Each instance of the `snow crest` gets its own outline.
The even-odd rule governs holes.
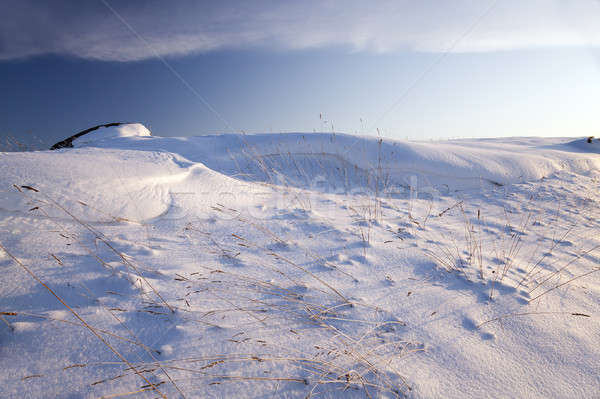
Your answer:
[[[88,146],[101,141],[126,137],[146,137],[151,136],[151,132],[142,124],[138,123],[134,123],[130,124],[125,124],[117,126],[103,127],[77,138],[73,142],[73,147],[79,147]]]

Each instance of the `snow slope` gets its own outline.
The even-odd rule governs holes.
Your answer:
[[[73,149],[0,154],[0,264],[5,272],[0,289],[0,397],[256,397],[374,397],[447,398],[514,397],[549,398],[599,397],[600,325],[597,317],[600,300],[599,213],[600,143],[577,139],[519,138],[410,142],[332,134],[299,134],[226,135],[174,138],[153,136],[140,124],[96,130],[75,140]]]

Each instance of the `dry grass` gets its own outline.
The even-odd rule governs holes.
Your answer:
[[[491,213],[491,209],[482,209],[480,205],[473,205],[470,210],[464,199],[445,209],[432,219],[426,214],[425,219],[435,220],[439,225],[441,218],[448,219],[441,232],[435,229],[426,229],[422,223],[414,230],[419,239],[425,243],[422,247],[425,254],[448,272],[455,272],[461,275],[468,281],[481,281],[489,287],[489,298],[493,300],[499,284],[508,284],[515,289],[522,287],[531,294],[542,289],[545,290],[528,301],[531,302],[551,291],[594,273],[599,269],[593,269],[559,283],[551,283],[584,257],[597,251],[600,247],[596,244],[584,249],[579,243],[580,249],[575,257],[560,264],[561,255],[552,260],[562,243],[570,243],[566,240],[574,235],[576,228],[574,224],[560,225],[560,203],[557,210],[549,212],[537,207],[535,196],[531,195],[527,202],[521,205],[524,211],[515,210],[509,211],[506,206],[501,208],[504,221],[501,227],[486,220],[486,214]],[[594,231],[589,228],[587,232],[579,227],[578,236],[593,235]],[[539,220],[552,221],[542,228],[536,227]],[[462,226],[462,234],[456,229],[452,230],[447,226]],[[595,209],[585,209],[581,211],[593,213]],[[523,253],[523,247],[528,248],[528,253]],[[548,241],[547,247],[542,246],[544,241]],[[500,219],[496,215],[493,220]]]
[[[35,273],[15,257],[4,246],[0,246],[21,268],[52,294],[77,320],[73,321],[30,312],[5,312],[1,315],[4,322],[10,325],[6,317],[40,319],[59,324],[85,328],[115,355],[118,361],[103,363],[106,376],[89,383],[98,389],[131,376],[138,376],[143,384],[123,392],[113,392],[101,397],[122,397],[151,392],[161,397],[167,397],[170,386],[182,396],[190,384],[200,390],[231,383],[286,384],[299,384],[306,387],[306,397],[318,396],[329,390],[363,390],[365,397],[375,397],[385,392],[394,397],[405,397],[411,388],[396,368],[398,360],[415,352],[423,350],[422,346],[396,338],[381,342],[382,331],[393,331],[404,324],[400,321],[381,319],[379,310],[367,304],[351,300],[323,276],[319,276],[295,260],[289,255],[248,239],[240,232],[231,232],[231,242],[221,242],[211,234],[191,225],[185,227],[184,232],[211,249],[217,257],[238,258],[243,251],[257,253],[263,261],[253,264],[275,278],[253,278],[225,266],[219,269],[198,265],[198,271],[189,275],[177,274],[174,280],[183,286],[176,293],[183,301],[164,295],[146,278],[144,269],[118,250],[108,237],[91,224],[82,220],[55,200],[32,186],[20,187],[20,191],[35,203],[32,212],[39,212],[57,225],[57,233],[77,239],[82,248],[108,272],[115,272],[99,251],[98,243],[118,258],[127,271],[130,282],[140,290],[139,308],[107,308],[99,304],[127,333],[127,337],[110,329],[92,325]],[[246,331],[243,339],[228,338],[227,344],[248,348],[244,353],[214,353],[199,357],[158,360],[159,350],[141,341],[135,332],[119,314],[141,311],[169,320],[170,316],[209,328],[220,328],[222,314],[231,316],[240,321],[235,326]],[[286,241],[265,226],[237,215],[240,226],[287,251]],[[92,246],[45,212],[48,206],[59,210],[69,218],[71,224],[90,234],[94,242]],[[107,338],[144,350],[153,361],[133,361],[129,353],[116,348]],[[57,368],[57,372],[73,372],[91,367],[93,363],[82,362]],[[258,326],[281,338],[279,342],[251,336]],[[328,262],[306,248],[295,247],[316,264]],[[110,374],[111,368],[124,366],[126,371]],[[147,304],[168,310],[164,312],[147,309]],[[333,266],[331,272],[350,277],[346,273]],[[293,343],[297,340],[314,343],[300,346]],[[69,267],[68,262],[59,259],[63,267]],[[113,219],[117,223],[124,223],[124,219]],[[49,261],[58,262],[56,257],[49,257]],[[90,296],[95,295],[84,286]]]
[[[191,247],[203,249],[215,262],[208,265],[198,262],[193,272],[174,274],[176,289],[165,295],[147,278],[148,270],[121,252],[99,228],[82,220],[58,201],[30,186],[15,187],[33,199],[31,211],[43,213],[48,206],[61,211],[73,224],[93,237],[93,242],[78,238],[80,247],[105,270],[114,273],[114,269],[98,250],[98,243],[115,256],[126,270],[130,282],[139,291],[139,300],[126,309],[101,307],[127,334],[122,334],[90,324],[25,265],[0,246],[22,269],[54,295],[57,300],[77,318],[76,322],[30,312],[0,312],[0,320],[10,328],[12,317],[37,318],[87,329],[117,357],[113,362],[72,364],[58,368],[57,372],[74,371],[95,366],[104,366],[102,377],[89,383],[108,393],[104,398],[132,396],[148,392],[164,397],[171,391],[184,397],[187,390],[206,392],[225,384],[274,384],[275,394],[286,383],[302,391],[306,398],[319,396],[332,389],[340,395],[347,390],[361,391],[369,398],[384,394],[404,398],[412,391],[399,366],[404,358],[425,349],[421,343],[407,342],[397,335],[404,322],[383,315],[380,309],[354,299],[338,286],[340,279],[356,278],[297,241],[294,246],[265,225],[242,215],[236,210],[217,203],[211,209],[216,213],[226,215],[238,224],[225,237],[193,223],[188,223],[181,232]],[[447,271],[458,273],[470,281],[478,280],[489,284],[489,297],[493,298],[496,284],[503,283],[516,267],[523,264],[522,250],[531,231],[534,210],[517,214],[518,222],[504,207],[504,223],[495,235],[489,234],[488,209],[459,201],[434,214],[432,201],[421,218],[412,207],[415,200],[411,191],[406,211],[408,228],[427,256]],[[199,329],[222,331],[234,328],[239,332],[210,348],[189,346],[190,356],[159,360],[158,349],[141,340],[120,313],[144,312],[162,323],[191,323]],[[383,199],[392,177],[385,173],[380,140],[377,165],[368,173],[373,195],[360,197],[357,205],[348,207],[365,255],[383,214]],[[558,245],[573,232],[570,225],[552,241],[548,250],[531,261],[517,286],[530,287],[533,301],[554,290],[600,270],[596,268],[552,285],[554,279],[581,258],[599,249],[600,245],[582,251],[578,257],[550,271],[541,267]],[[276,166],[243,138],[245,145],[244,156],[263,173],[269,186],[290,192],[301,209],[309,211],[314,205],[304,189],[287,186]],[[143,384],[121,392],[111,392],[110,383],[137,375]],[[109,337],[130,347],[144,350],[149,359],[132,360],[133,354],[118,350],[108,341]],[[490,319],[476,327],[507,318],[539,314],[587,315],[576,312],[519,312]],[[289,152],[287,161],[308,183],[310,176]],[[92,209],[118,223],[132,223],[80,201],[81,205]],[[435,226],[457,222],[455,234],[436,233]],[[56,223],[62,235],[72,236],[69,230],[45,213],[47,219]],[[332,273],[317,273],[311,268],[325,265]],[[236,261],[245,266],[244,272],[234,266]],[[257,278],[245,270],[260,270]],[[536,208],[532,197],[525,207]],[[54,256],[53,262],[67,263]]]

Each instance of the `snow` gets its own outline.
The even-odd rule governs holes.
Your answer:
[[[599,395],[600,325],[597,312],[600,301],[599,206],[600,142],[569,138],[512,138],[411,142],[327,133],[223,135],[178,138],[154,136],[141,124],[99,129],[75,140],[73,149],[0,154],[0,265],[4,273],[0,289],[0,397],[215,397],[341,397],[478,398],[482,397],[587,398]],[[61,298],[63,304],[28,271]]]
[[[73,141],[73,147],[79,147],[91,145],[94,145],[104,140],[125,137],[131,138],[136,137],[144,137],[151,136],[150,132],[144,125],[137,123],[127,124],[115,126],[101,127],[97,130],[79,137]]]

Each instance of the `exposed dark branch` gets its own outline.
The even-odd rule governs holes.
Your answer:
[[[98,129],[102,127],[110,127],[122,125],[131,123],[129,122],[115,122],[113,123],[103,124],[92,127],[77,133],[74,135],[68,138],[53,145],[49,150],[54,150],[62,148],[72,148],[73,146],[72,142],[76,139],[88,133]]]

